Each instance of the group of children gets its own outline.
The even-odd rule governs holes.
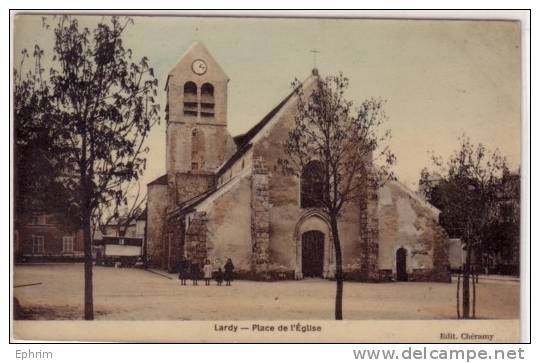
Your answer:
[[[224,280],[226,282],[226,286],[231,286],[231,282],[233,278],[234,265],[229,257],[223,268],[219,267],[215,273],[214,268],[210,261],[206,260],[202,268],[203,279],[205,280],[205,285],[210,287],[210,282],[213,278],[217,281],[217,286],[221,286]],[[178,269],[179,273],[179,278],[181,282],[181,285],[186,285],[188,279],[191,279],[194,286],[198,286],[198,281],[201,277],[201,263],[193,262],[183,258],[179,263]]]

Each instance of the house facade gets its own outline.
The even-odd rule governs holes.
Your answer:
[[[84,255],[83,236],[83,231],[79,229],[74,229],[64,222],[61,215],[57,213],[30,213],[18,216],[16,223],[16,228],[14,234],[14,253],[16,262],[23,261],[78,261],[82,260]]]

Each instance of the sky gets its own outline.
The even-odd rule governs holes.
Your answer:
[[[466,133],[474,143],[483,143],[490,149],[498,148],[514,170],[520,167],[521,103],[521,65],[520,26],[518,22],[485,21],[329,19],[304,19],[167,17],[134,17],[134,24],[125,32],[124,45],[132,49],[135,59],[147,56],[159,82],[161,110],[165,109],[165,83],[168,72],[175,66],[186,49],[196,40],[203,43],[230,78],[228,93],[228,129],[233,136],[248,130],[286,96],[291,92],[291,82],[296,78],[305,79],[315,65],[323,77],[341,72],[351,80],[347,97],[358,105],[367,97],[379,97],[386,100],[386,112],[389,118],[385,127],[391,129],[393,135],[390,145],[398,160],[393,169],[398,179],[415,190],[422,168],[431,166],[430,151],[447,159],[458,146],[458,137]],[[14,64],[18,64],[23,47],[31,51],[36,43],[45,51],[45,66],[51,61],[53,39],[52,32],[43,29],[41,15],[18,15],[15,20],[14,47]],[[163,120],[151,130],[148,140],[147,168],[141,180],[144,185],[165,173],[165,124]],[[79,16],[81,25],[93,28],[102,17]],[[313,48],[319,52],[314,63]],[[54,26],[54,19],[49,16],[48,22]]]

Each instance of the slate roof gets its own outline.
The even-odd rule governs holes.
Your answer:
[[[167,185],[168,181],[167,180],[167,174],[165,174],[161,176],[148,183],[147,185]]]
[[[225,162],[220,166],[216,173],[218,175],[225,170],[248,151],[251,147],[251,141],[272,119],[283,107],[291,97],[295,94],[295,90],[294,90],[286,97],[256,124],[244,134],[238,135],[233,138],[237,146],[237,151]]]
[[[136,219],[136,220],[140,220],[145,221],[147,218],[147,208],[145,208],[139,215]]]

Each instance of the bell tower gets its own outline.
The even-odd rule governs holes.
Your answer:
[[[179,173],[200,174],[212,174],[230,153],[233,144],[232,139],[227,129],[227,98],[228,78],[224,71],[200,42],[194,42],[184,54],[176,66],[169,72],[165,89],[167,93],[166,120],[167,124],[166,167],[168,176],[175,175]]]

